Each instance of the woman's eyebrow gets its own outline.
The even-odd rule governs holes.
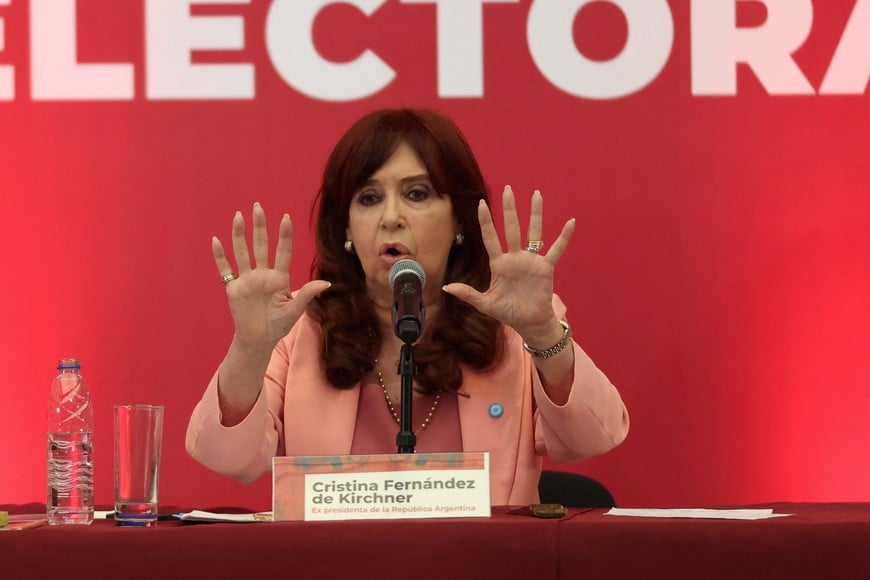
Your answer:
[[[405,177],[399,180],[400,184],[404,184],[412,182],[427,181],[427,183],[430,179],[428,173],[421,173],[421,174]],[[371,178],[362,183],[359,189],[366,188],[364,187],[380,184],[380,180]]]
[[[413,182],[420,181],[429,181],[429,177],[428,173],[423,173],[421,174],[407,177],[400,180],[403,183]]]

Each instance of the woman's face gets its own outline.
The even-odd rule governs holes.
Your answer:
[[[392,296],[387,279],[390,268],[397,261],[407,258],[415,260],[423,267],[427,277],[424,296],[430,296],[425,302],[441,299],[441,287],[444,281],[448,257],[458,226],[453,214],[450,196],[436,193],[424,166],[414,150],[404,142],[400,142],[393,154],[354,194],[351,201],[346,236],[352,242],[366,276],[367,284],[371,296]]]

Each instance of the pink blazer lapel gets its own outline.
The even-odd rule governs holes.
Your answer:
[[[319,329],[306,319],[307,325],[300,329],[289,363],[288,375],[293,376],[293,385],[284,392],[285,455],[326,455],[349,454],[352,446],[359,398],[359,384],[350,389],[336,389],[329,384],[319,365],[313,365],[309,362],[319,357]]]
[[[523,440],[521,433],[533,427],[525,417],[530,416],[531,404],[531,389],[524,388],[524,372],[522,360],[509,360],[508,356],[500,365],[488,373],[480,373],[464,368],[464,391],[471,396],[459,396],[459,409],[464,451],[489,451],[491,478],[493,490],[497,488],[510,490],[515,479],[519,450],[515,447]]]
[[[285,452],[287,456],[300,455],[326,455],[349,454],[352,446],[359,394],[359,386],[350,389],[342,390],[329,387],[307,390],[306,396],[285,398]],[[319,409],[315,414],[309,409]],[[311,405],[306,404],[306,400],[311,401]]]

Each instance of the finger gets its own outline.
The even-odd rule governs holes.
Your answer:
[[[508,252],[519,250],[521,247],[521,238],[519,221],[516,209],[515,197],[511,187],[507,185],[504,190],[503,195],[503,208],[505,235]]]
[[[530,241],[534,240],[541,241],[543,240],[542,224],[543,206],[543,198],[541,193],[539,190],[535,190],[532,197],[531,204],[530,219],[529,223],[527,240]]]
[[[233,251],[236,264],[239,270],[239,275],[250,271],[250,258],[247,243],[245,237],[245,229],[244,218],[238,210],[234,217],[232,227],[232,237]]]
[[[564,225],[560,234],[546,254],[546,258],[552,265],[556,264],[567,248],[570,240],[575,230],[576,221],[573,217]]]
[[[490,259],[492,259],[502,254],[502,246],[495,228],[489,208],[483,200],[480,200],[478,208],[478,218],[481,229],[482,240]]]
[[[288,214],[285,213],[281,220],[279,228],[278,241],[276,246],[275,263],[275,269],[281,272],[288,272],[290,266],[292,255],[292,223]]]
[[[442,287],[443,291],[471,305],[476,308],[483,295],[472,287],[463,283],[450,283]]]
[[[304,311],[310,301],[326,290],[331,287],[331,283],[323,280],[313,280],[308,282],[300,288],[293,299],[293,305],[300,312]]]
[[[221,242],[216,236],[212,236],[212,249],[213,255],[218,272],[222,276],[230,275],[234,272],[232,266],[227,258]]]
[[[252,236],[255,267],[260,268],[269,268],[268,257],[268,234],[265,213],[260,203],[256,202],[253,209],[253,234]]]

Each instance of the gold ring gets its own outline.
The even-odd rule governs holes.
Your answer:
[[[222,276],[221,279],[223,283],[225,286],[230,282],[236,279],[237,278],[235,274],[231,273]]]
[[[529,240],[525,249],[525,250],[530,252],[537,253],[544,247],[544,242],[539,240]]]

